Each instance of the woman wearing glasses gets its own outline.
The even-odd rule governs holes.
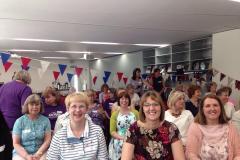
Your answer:
[[[70,120],[67,125],[63,126],[63,128],[55,134],[53,138],[49,149],[47,155],[47,160],[60,160],[69,159],[73,160],[86,159],[94,159],[103,160],[107,159],[107,153],[106,144],[103,132],[100,126],[96,125],[90,120],[86,118],[85,114],[87,114],[89,104],[89,100],[86,94],[81,92],[79,93],[73,93],[69,95],[68,104],[69,109],[68,109]]]
[[[167,160],[185,160],[184,153],[182,143],[181,143],[179,130],[177,128],[174,124],[164,120],[164,111],[160,104],[161,101],[158,93],[154,91],[149,91],[144,94],[141,99],[140,106],[140,110],[139,114],[140,120],[132,124],[127,132],[125,141],[123,146],[122,153],[122,160],[132,160],[133,158],[136,160],[147,160],[154,159],[158,160],[162,159]]]

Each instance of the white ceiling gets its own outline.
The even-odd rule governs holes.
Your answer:
[[[132,45],[140,43],[149,44],[171,44],[182,41],[196,38],[231,29],[240,28],[240,3],[226,0],[117,0],[37,0],[0,0],[0,51],[13,49],[36,50],[43,51],[39,53],[29,52],[16,52],[20,55],[39,59],[42,57],[67,57],[70,59],[82,58],[83,54],[69,53],[58,53],[54,51],[87,51],[92,53],[96,57],[100,58],[112,56],[104,52],[119,52],[123,53],[137,51],[146,48]],[[123,45],[94,45],[77,43],[81,41],[109,42],[120,43]],[[12,40],[15,38],[40,39],[60,40],[64,42],[44,42],[24,41]]]

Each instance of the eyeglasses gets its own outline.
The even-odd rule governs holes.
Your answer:
[[[76,110],[78,109],[81,110],[85,109],[87,107],[85,105],[81,105],[77,106],[78,105],[76,105],[70,106],[71,109]]]
[[[153,107],[157,107],[161,105],[158,103],[144,103],[143,105],[144,107],[148,107],[152,106]]]

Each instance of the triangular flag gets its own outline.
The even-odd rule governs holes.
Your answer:
[[[97,76],[94,76],[93,79],[93,84],[95,85],[96,84]]]
[[[41,68],[39,68],[37,69],[38,73],[38,74],[40,78],[41,79],[43,75],[43,72]]]
[[[104,71],[104,74],[107,79],[110,77],[111,72],[109,71]]]
[[[83,68],[75,67],[75,71],[78,77],[81,75]]]
[[[228,77],[228,85],[229,87],[231,83],[232,83],[234,79],[230,77]]]
[[[26,57],[21,57],[22,65],[24,68],[27,68],[28,64],[30,63],[31,59]]]
[[[28,71],[30,67],[29,66],[25,66],[21,65],[22,70],[24,70]]]
[[[128,80],[128,78],[127,77],[123,77],[124,84],[126,85]]]
[[[227,76],[225,74],[221,73],[220,76],[220,81],[221,81]]]
[[[69,83],[71,83],[71,82],[73,75],[74,74],[68,73],[67,74],[67,75]]]
[[[53,70],[54,79],[57,80],[59,76],[60,72],[54,71]]]
[[[11,56],[10,54],[2,53],[1,52],[1,57],[3,65],[8,61]],[[8,65],[9,65],[9,64],[8,63]]]
[[[4,67],[6,73],[10,67],[11,67],[12,63],[13,62],[5,62]]]
[[[214,77],[220,72],[215,69],[211,70],[213,71],[213,77]]]
[[[146,74],[142,74],[142,78],[145,80],[147,78],[148,74],[144,73]]]
[[[63,75],[65,70],[67,66],[68,65],[62,64],[58,64],[60,71],[61,75]]]
[[[97,75],[97,71],[93,69],[90,69],[90,73],[92,77],[93,77]]]
[[[240,81],[236,80],[235,83],[235,89],[236,87],[239,91],[240,89]]]
[[[121,81],[123,74],[122,72],[117,72],[117,74],[119,82]]]
[[[103,78],[104,84],[106,84],[108,80],[108,78],[104,77]]]
[[[44,61],[40,61],[41,66],[43,74],[44,73],[45,73],[47,69],[50,64],[50,62]]]

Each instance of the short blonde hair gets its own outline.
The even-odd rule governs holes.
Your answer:
[[[139,118],[141,122],[145,122],[145,118],[146,118],[144,111],[143,113],[143,108],[145,101],[146,103],[147,98],[150,98],[158,103],[159,103],[159,104],[161,108],[161,113],[159,119],[161,121],[165,120],[164,119],[164,111],[165,113],[163,106],[161,106],[161,101],[162,103],[161,97],[158,95],[160,94],[155,91],[149,91],[145,93],[144,93],[142,97],[141,98],[140,103]]]
[[[90,103],[89,97],[88,97],[86,93],[82,92],[79,92],[75,93],[69,94],[69,97],[67,101],[68,101],[66,105],[66,106],[70,107],[71,104],[73,100],[77,100],[77,101],[85,103],[87,107],[87,109]]]
[[[169,108],[173,108],[171,107],[175,106],[176,103],[179,99],[181,97],[185,98],[185,96],[183,92],[179,91],[172,91],[174,92],[169,95],[167,104]]]
[[[43,113],[44,111],[44,109],[42,101],[39,95],[35,94],[31,94],[33,95],[28,96],[24,103],[23,107],[22,108],[22,113],[24,114],[28,114],[29,112],[28,105],[31,104],[40,104],[40,113]]]
[[[69,104],[68,106],[70,95],[70,94],[66,96],[64,102],[65,105],[67,110],[69,109]]]

